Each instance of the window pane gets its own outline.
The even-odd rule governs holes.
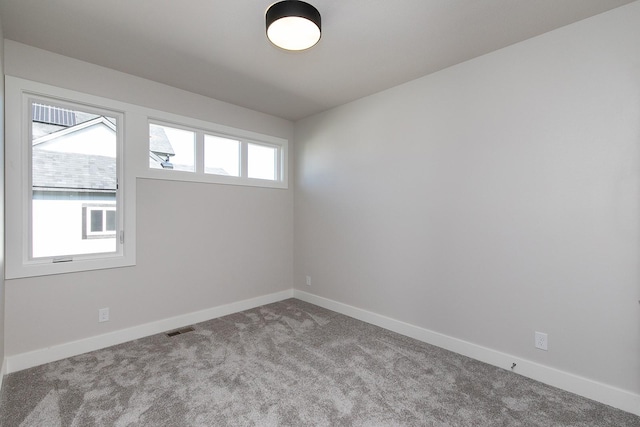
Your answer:
[[[91,222],[90,231],[93,232],[102,232],[103,230],[103,211],[101,210],[91,210]]]
[[[149,146],[150,168],[161,169],[169,169],[193,172],[195,171],[195,132],[171,127],[166,125],[150,124],[149,127],[150,139]]]
[[[32,187],[31,222],[31,254],[32,258],[117,252],[116,237],[91,240],[85,238],[86,232],[104,232],[103,210],[86,210],[86,203],[116,204],[117,160],[117,120],[113,117],[33,101],[31,129],[32,133],[31,170]],[[118,211],[115,207],[113,215]]]
[[[248,144],[248,177],[269,180],[276,180],[276,164],[277,166],[276,157],[278,151],[276,147],[253,144]]]
[[[239,176],[240,164],[240,141],[209,135],[205,135],[204,144],[205,157],[204,161],[205,169],[205,173],[234,176]]]
[[[115,231],[116,229],[116,216],[115,211],[111,210],[107,210],[106,212],[105,210],[106,216],[106,230],[104,231]]]

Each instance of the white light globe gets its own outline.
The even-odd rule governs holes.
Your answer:
[[[295,51],[305,50],[315,45],[320,40],[321,34],[320,30],[316,24],[306,18],[294,16],[290,16],[281,18],[273,22],[267,29],[267,35],[270,41],[275,45],[283,49]]]

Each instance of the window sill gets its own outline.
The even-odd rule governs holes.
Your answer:
[[[23,264],[16,268],[12,268],[6,264],[5,280],[61,274],[116,268],[135,266],[135,258],[119,255],[115,255],[112,257],[108,257],[88,259],[76,259],[66,262],[55,262],[50,261],[44,262],[32,262]]]

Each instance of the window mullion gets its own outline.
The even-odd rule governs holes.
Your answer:
[[[200,131],[196,131],[196,148],[195,152],[196,172],[198,174],[204,174],[205,170],[204,161],[204,133]]]
[[[243,179],[248,177],[248,144],[245,140],[241,140],[241,148],[240,163],[241,161],[240,170],[240,175]]]

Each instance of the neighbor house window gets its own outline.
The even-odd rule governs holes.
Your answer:
[[[7,120],[6,154],[8,161],[15,166],[7,172],[7,241],[14,249],[7,257],[7,277],[20,277],[132,265],[135,259],[130,250],[125,250],[125,234],[123,150],[124,144],[124,110],[109,108],[110,101],[61,89],[8,77],[6,96],[8,114],[13,116]]]
[[[169,123],[154,119],[149,121],[149,177],[156,178],[281,188],[287,188],[287,140],[256,134],[252,132],[226,128],[222,126],[182,117],[177,119],[182,123]]]
[[[84,205],[82,214],[83,218],[82,224],[83,230],[83,239],[102,238],[116,238],[116,226],[117,222],[116,209],[115,205]]]

